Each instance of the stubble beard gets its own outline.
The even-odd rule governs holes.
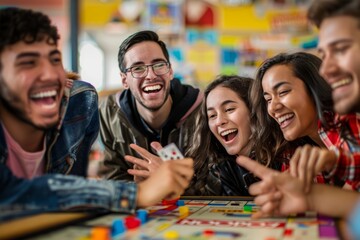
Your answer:
[[[12,115],[16,118],[25,123],[32,126],[37,129],[44,131],[48,130],[52,128],[57,125],[57,122],[50,124],[44,126],[35,124],[32,120],[28,118],[26,113],[20,108],[15,106],[16,103],[20,103],[21,102],[19,98],[7,87],[3,80],[1,76],[0,77],[0,87],[1,85],[0,94],[0,107],[4,108],[5,109],[7,113]]]

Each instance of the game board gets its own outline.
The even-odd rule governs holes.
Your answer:
[[[245,239],[252,240],[261,239],[265,240],[290,239],[332,240],[339,239],[335,222],[333,219],[326,217],[320,217],[315,213],[307,213],[297,216],[282,218],[271,218],[256,220],[251,219],[251,214],[257,211],[257,207],[251,199],[246,200],[240,199],[211,200],[190,199],[185,198],[180,205],[185,206],[177,206],[178,203],[167,205],[160,204],[147,208],[148,220],[139,227],[117,234],[113,232],[112,237],[100,239],[96,237],[97,240],[114,239],[152,239],[156,240],[165,239],[191,239],[195,240],[216,239]],[[106,214],[106,215],[57,230],[40,236],[33,239],[95,239],[92,232],[96,227],[104,227],[111,232],[113,226],[114,220],[119,219],[123,220],[128,215],[116,214]],[[185,212],[180,210],[181,209],[185,208]]]

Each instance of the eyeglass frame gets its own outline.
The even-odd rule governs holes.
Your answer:
[[[125,69],[125,72],[130,72],[132,77],[136,78],[140,78],[144,77],[148,74],[149,68],[150,67],[151,67],[153,71],[156,76],[161,76],[166,74],[169,73],[171,65],[171,63],[167,61],[159,61],[152,64],[144,64],[132,66],[128,68]],[[165,63],[166,67],[167,65],[168,71],[166,73],[160,74],[156,74],[153,67],[155,65],[160,63]],[[143,76],[139,77],[135,77],[131,69],[136,67],[140,67],[141,66],[145,66],[146,68],[145,74]]]

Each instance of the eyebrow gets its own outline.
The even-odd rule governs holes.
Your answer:
[[[151,62],[151,64],[153,64],[159,62],[167,62],[165,59],[161,58],[155,58],[157,59],[153,59]],[[135,62],[128,68],[138,65],[144,65],[146,64],[142,61],[137,61],[139,62]]]
[[[29,57],[39,57],[40,55],[40,53],[36,52],[23,52],[25,53],[21,53],[16,56],[16,59],[19,59]],[[50,56],[57,54],[61,54],[59,50],[55,49],[57,50],[53,50],[49,53],[49,57]]]
[[[238,103],[236,101],[230,100],[224,100],[226,101],[222,102],[220,106],[222,106],[232,103]],[[213,107],[209,107],[208,109],[207,107],[207,111],[210,111],[215,109]]]
[[[280,82],[276,84],[272,87],[272,91],[273,89],[275,91],[283,85],[287,84],[291,84],[288,82],[283,82],[285,81],[281,82]],[[269,94],[270,93],[264,92],[263,95],[264,96]]]

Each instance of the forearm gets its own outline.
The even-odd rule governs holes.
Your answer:
[[[330,216],[347,218],[350,214],[352,210],[355,206],[357,201],[358,201],[360,196],[358,192],[343,189],[327,185],[319,184],[312,184],[311,190],[307,196],[307,199],[309,210],[318,212],[318,213]]]
[[[1,183],[2,188],[0,191],[0,209],[11,209],[5,213],[1,210],[0,218],[5,218],[12,215],[26,212],[29,213],[47,211],[56,211],[82,207],[101,208],[107,209],[115,211],[133,212],[135,208],[136,188],[135,184],[122,182],[87,180],[81,177],[58,175],[47,175],[30,180],[17,178],[11,174],[9,170],[5,169],[1,166]]]

